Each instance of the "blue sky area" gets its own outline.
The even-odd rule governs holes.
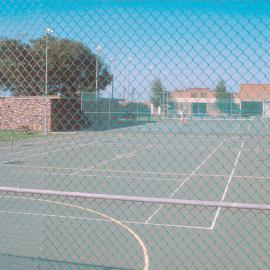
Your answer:
[[[6,0],[0,3],[0,36],[7,38],[19,38],[26,41],[43,35],[45,27],[51,27],[54,31],[53,36],[80,41],[93,50],[98,46],[102,47],[101,55],[105,63],[111,64],[110,58],[115,57],[114,75],[116,96],[122,97],[124,90],[127,98],[135,88],[135,99],[146,99],[149,94],[149,84],[158,76],[169,91],[181,88],[194,87],[214,87],[221,77],[225,80],[230,91],[238,91],[240,83],[270,83],[270,2],[266,1],[107,1],[65,0],[54,1]],[[107,88],[105,96],[109,95],[111,87]]]

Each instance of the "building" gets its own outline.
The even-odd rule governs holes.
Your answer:
[[[240,101],[238,93],[233,93],[229,92],[225,94],[227,96],[222,100],[217,100],[215,91],[208,88],[190,88],[186,90],[179,90],[168,92],[169,100],[168,104],[169,110],[172,109],[178,112],[182,111],[189,115],[196,116],[203,116],[207,115],[212,116],[235,115],[240,113]]]
[[[186,90],[178,90],[169,92],[169,100],[168,104],[169,109],[176,110],[177,112],[182,111],[189,115],[193,115],[200,116],[208,114],[214,116],[220,113],[216,107],[216,97],[214,91],[207,88],[190,88]]]
[[[270,84],[242,84],[241,83],[240,88],[239,98],[241,102],[241,114],[244,116],[259,116],[270,117]]]

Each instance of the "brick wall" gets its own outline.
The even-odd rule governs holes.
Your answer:
[[[34,131],[44,132],[45,128],[45,119],[46,101],[45,97],[37,96],[38,97],[30,96],[25,97],[4,97],[0,98],[0,129],[22,129],[28,128]],[[53,131],[53,127],[51,124],[51,111],[52,101],[60,98],[56,96],[49,96],[47,100],[47,127],[48,131]]]
[[[169,91],[170,97],[171,97],[175,99],[201,99],[199,98],[208,99],[214,99],[215,101],[215,93],[214,91],[209,89],[210,88],[190,88],[186,90],[178,90],[170,92]]]
[[[241,84],[240,87],[240,92],[239,96],[240,100],[245,101],[270,101],[270,84]]]

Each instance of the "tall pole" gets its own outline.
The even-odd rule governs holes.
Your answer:
[[[150,82],[151,78],[150,78],[153,68],[153,67],[150,63],[148,66],[149,76],[149,80],[148,78],[149,82],[149,103],[151,99],[151,80]]]
[[[100,50],[101,50],[101,47],[97,46],[96,49],[97,56],[96,57],[96,72],[95,76],[96,80],[95,81],[95,85],[96,99],[98,98],[98,75],[99,63],[98,59]]]
[[[131,84],[130,79],[131,71],[130,70],[130,66],[132,62],[132,58],[129,58],[128,61],[128,87],[127,85],[128,90],[127,88],[128,96],[131,92],[131,90],[130,87],[131,89],[130,84]]]
[[[47,113],[48,107],[48,87],[48,39],[51,34],[52,34],[53,30],[49,28],[48,27],[45,31],[46,37],[45,43],[46,41],[45,48],[45,122],[45,135],[49,134],[48,133],[48,126],[47,128],[48,122],[48,111]]]
[[[163,98],[163,117],[165,117],[165,89],[163,89],[163,94],[162,92]],[[169,73],[165,72],[164,73],[166,79],[167,81],[168,74]]]
[[[112,82],[111,87],[112,85],[111,92],[112,99],[114,99],[114,68],[115,58],[111,58],[111,63],[112,77]]]

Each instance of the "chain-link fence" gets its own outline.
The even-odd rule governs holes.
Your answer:
[[[4,0],[0,5],[0,229],[0,269],[237,269],[270,269],[270,245],[269,236],[270,184],[270,55],[270,3],[266,1],[116,1],[47,0],[26,1]]]

